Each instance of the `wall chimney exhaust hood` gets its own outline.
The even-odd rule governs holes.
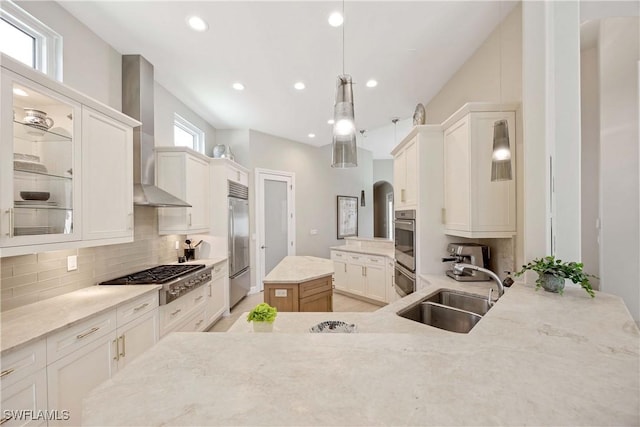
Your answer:
[[[191,207],[191,205],[154,185],[155,178],[154,133],[154,73],[153,66],[140,55],[122,55],[122,112],[142,122],[141,126],[135,129],[133,133],[134,193],[134,205],[138,206],[161,207]]]

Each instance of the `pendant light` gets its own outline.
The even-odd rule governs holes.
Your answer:
[[[491,169],[491,182],[512,180],[511,154],[507,120],[502,119],[494,123],[492,160]],[[499,4],[499,89],[500,92],[499,97],[500,105],[502,102],[502,42],[501,37],[502,15],[502,1]],[[502,110],[502,104],[499,109]]]
[[[352,82],[351,76],[344,73],[345,55],[345,39],[344,35],[345,29],[345,24],[343,21],[342,28],[342,48],[343,52],[342,63],[342,74],[337,77],[336,94],[334,109],[333,142],[332,143],[332,167],[338,168],[357,167],[357,161],[356,127],[355,127]],[[344,0],[342,11],[344,18]]]

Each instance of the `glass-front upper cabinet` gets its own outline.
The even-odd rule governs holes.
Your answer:
[[[2,92],[0,156],[0,201],[1,205],[0,228],[0,246],[7,247],[68,241],[80,239],[79,214],[79,182],[75,177],[80,176],[80,125],[81,109],[79,104],[40,85],[3,69],[2,78]]]

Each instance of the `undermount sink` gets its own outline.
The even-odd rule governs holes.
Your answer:
[[[483,315],[487,313],[490,308],[489,302],[485,298],[449,290],[442,290],[437,293],[397,313],[401,317],[452,332],[463,333],[467,333],[481,320]]]

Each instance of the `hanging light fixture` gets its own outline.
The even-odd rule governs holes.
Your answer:
[[[332,167],[340,168],[353,167],[357,167],[357,155],[356,130],[354,116],[354,106],[353,99],[352,80],[350,75],[345,74],[344,69],[345,59],[345,43],[344,39],[345,25],[343,21],[342,30],[342,48],[343,52],[342,63],[342,74],[337,77],[336,94],[334,109],[333,140],[332,145]],[[344,0],[343,1],[343,18],[344,16]]]
[[[494,123],[492,160],[491,169],[491,182],[512,180],[511,153],[507,120],[502,119]],[[500,104],[502,103],[502,42],[501,37],[502,15],[502,1],[499,4],[499,88],[500,92],[499,96]]]

